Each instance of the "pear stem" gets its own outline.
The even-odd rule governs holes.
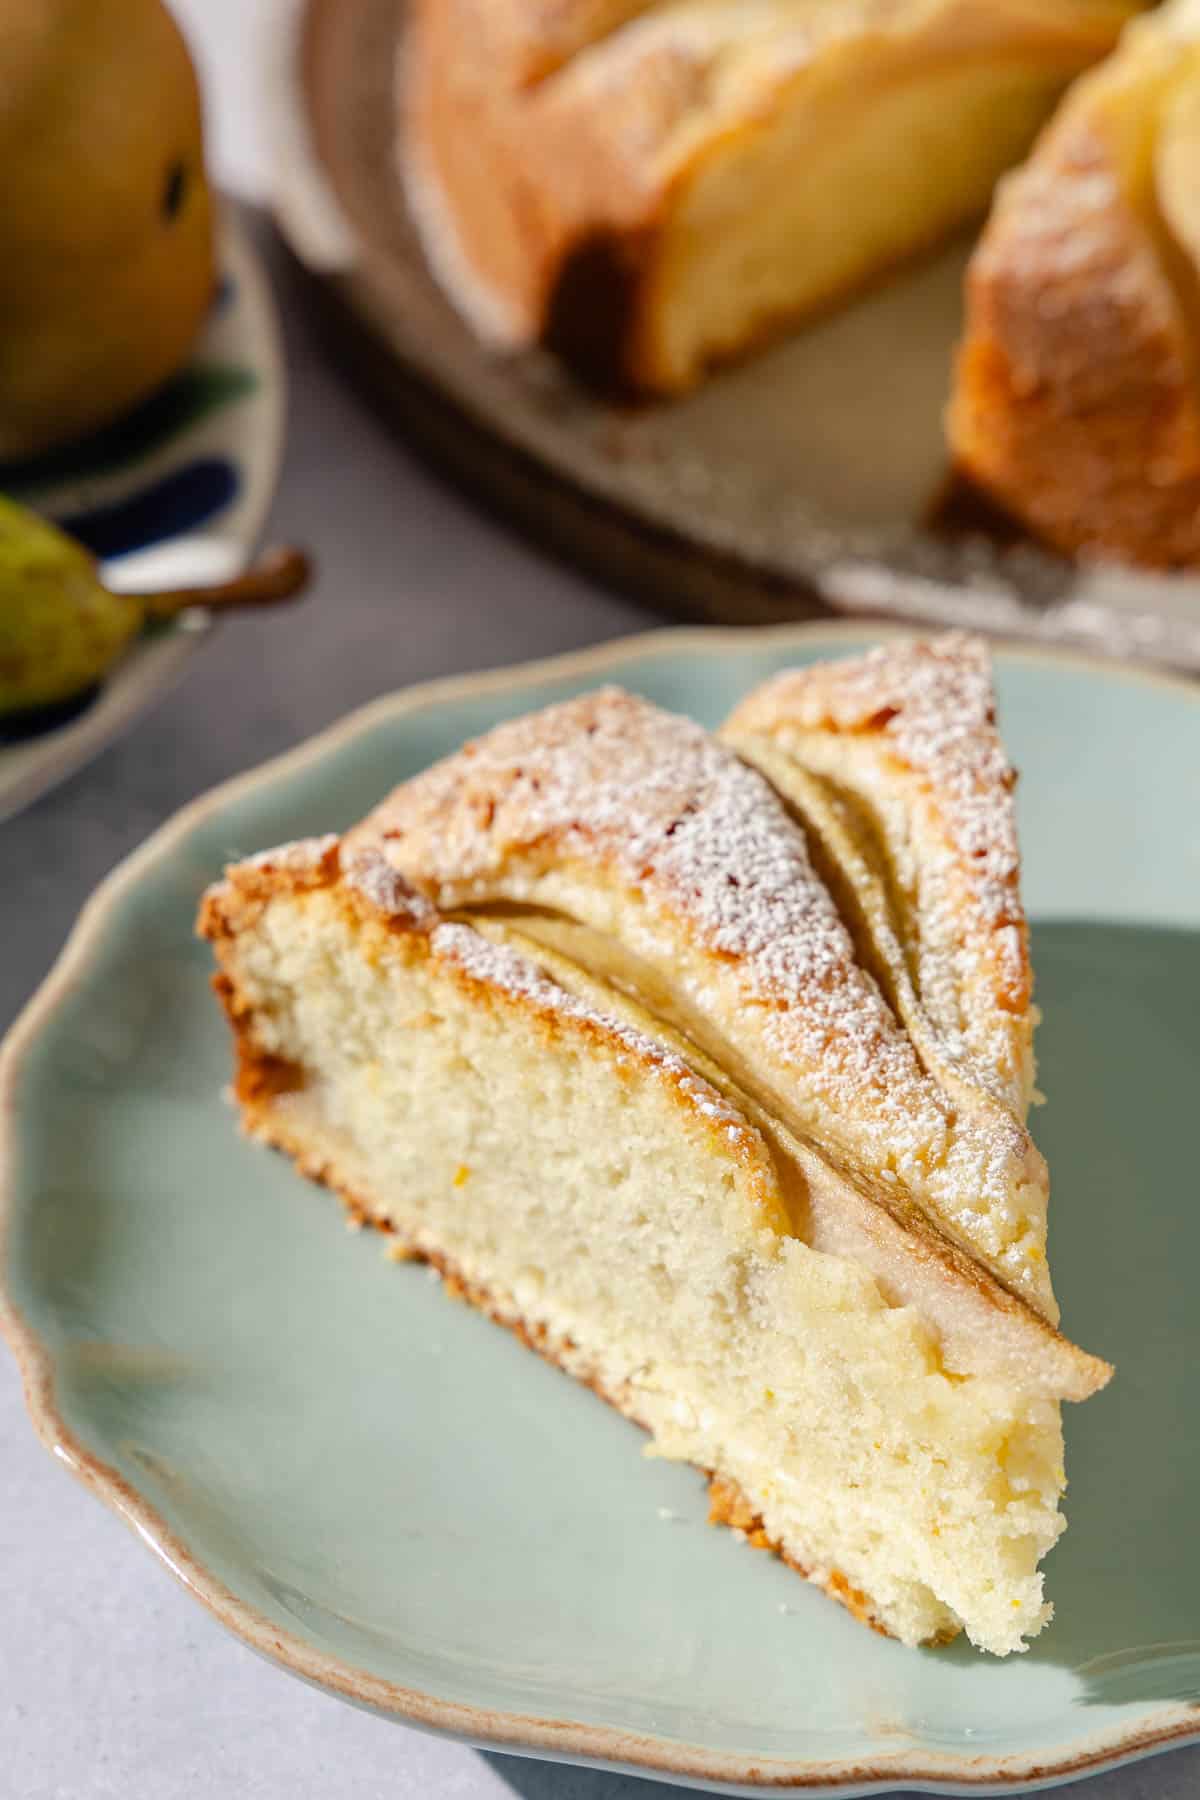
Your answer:
[[[134,596],[142,603],[147,619],[169,618],[191,607],[222,611],[274,605],[295,598],[309,582],[312,564],[304,553],[293,547],[282,547],[268,551],[253,565],[241,574],[223,583]]]

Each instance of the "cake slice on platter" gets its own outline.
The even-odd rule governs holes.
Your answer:
[[[870,1623],[912,1645],[957,1634],[1001,1655],[1021,1647],[1049,1618],[1038,1563],[1062,1530],[1060,1399],[1085,1399],[1111,1372],[1060,1334],[1045,1258],[1046,1171],[1023,1126],[1031,1023],[1024,925],[1011,849],[1011,786],[990,719],[957,713],[987,690],[981,650],[960,639],[908,653],[960,672],[945,690],[923,685],[924,736],[939,705],[958,749],[913,779],[913,758],[879,774],[889,831],[910,817],[912,856],[935,859],[934,885],[901,911],[879,842],[862,827],[851,855],[777,768],[768,777],[695,725],[612,688],[507,724],[399,788],[346,836],[285,847],[231,867],[201,910],[237,1047],[236,1094],[247,1129],[337,1190],[354,1213],[446,1271],[460,1291],[649,1430],[656,1453],[693,1462],[712,1476],[715,1515],[746,1527]],[[924,812],[932,788],[956,795],[971,778],[1005,893],[1003,925],[972,870],[953,878],[955,825],[937,838]],[[834,687],[895,683],[896,669],[868,659],[825,676]],[[936,971],[958,932],[971,947],[943,986],[920,963],[923,933]],[[779,756],[806,766],[806,751],[790,740]]]
[[[969,270],[966,325],[948,423],[952,451],[960,468],[1052,546],[1064,552],[1118,558],[1153,567],[1194,567],[1200,560],[1200,3],[1177,0],[1129,28],[1118,51],[1071,91],[1025,167],[1005,184]]]
[[[1138,0],[670,0],[586,0],[521,7],[508,0],[418,0],[406,33],[400,110],[403,171],[428,256],[452,298],[485,337],[509,348],[547,342],[600,385],[667,394],[691,387],[711,366],[828,307],[986,211],[997,178],[1023,156],[1069,81],[1109,51]]]

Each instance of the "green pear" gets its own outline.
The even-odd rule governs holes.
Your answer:
[[[224,609],[269,604],[295,596],[307,581],[308,565],[301,553],[290,550],[272,553],[244,575],[220,586],[147,594],[119,594],[102,585],[94,558],[83,546],[34,513],[0,495],[0,721],[62,703],[96,686],[150,619],[166,619],[192,606]]]

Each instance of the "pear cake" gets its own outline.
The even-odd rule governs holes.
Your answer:
[[[998,177],[1022,158],[1068,83],[1110,50],[1139,0],[413,0],[405,35],[400,101],[401,166],[429,260],[452,299],[485,339],[510,349],[545,341],[588,377],[606,386],[658,394],[687,390],[710,367],[788,325],[805,320],[986,211]]]
[[[1046,1256],[1047,1173],[1023,1122],[1033,1085],[1031,984],[1009,769],[997,732],[985,649],[957,635],[793,672],[748,696],[719,736],[613,688],[507,723],[401,786],[347,834],[284,846],[233,865],[204,898],[200,920],[236,1045],[235,1095],[247,1131],[338,1192],[353,1215],[441,1270],[449,1285],[648,1430],[654,1454],[694,1463],[711,1478],[712,1518],[742,1529],[878,1629],[912,1646],[967,1636],[1001,1656],[1021,1648],[1051,1617],[1038,1562],[1063,1530],[1060,1401],[1086,1399],[1112,1372],[1061,1334]]]
[[[1005,183],[968,274],[966,326],[949,418],[950,445],[960,467],[1058,550],[1127,559],[1148,566],[1195,566],[1200,560],[1200,3],[1177,0],[1130,27],[1118,51],[1073,88],[1025,167]]]

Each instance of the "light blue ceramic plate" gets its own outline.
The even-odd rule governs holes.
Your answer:
[[[251,559],[276,485],[282,447],[285,381],[277,318],[265,272],[232,207],[223,212],[220,251],[222,278],[209,319],[187,364],[167,385],[125,418],[88,439],[27,462],[0,464],[0,489],[55,519],[100,557],[105,580],[115,588],[133,591],[214,583],[235,575]],[[172,688],[211,627],[210,616],[198,607],[139,638],[85,710],[56,728],[17,743],[0,743],[0,819],[17,812],[87,761]]]
[[[1200,1440],[1195,1417],[1200,1239],[1195,1142],[1200,1076],[1200,699],[1192,688],[1110,668],[1004,654],[998,667],[1004,731],[1023,776],[1019,797],[1043,1026],[1038,1133],[1055,1173],[1053,1252],[1067,1326],[1118,1366],[1110,1390],[1068,1417],[1071,1527],[1048,1570],[1060,1616],[1026,1656],[997,1663],[962,1647],[920,1654],[872,1636],[782,1566],[706,1526],[704,1485],[689,1469],[642,1460],[637,1430],[467,1308],[451,1304],[421,1268],[389,1264],[372,1235],[347,1235],[334,1202],[238,1135],[221,1095],[229,1051],[192,924],[199,892],[231,856],[354,821],[389,785],[498,719],[611,679],[713,723],[748,686],[782,665],[856,647],[844,630],[660,633],[557,662],[427,688],[378,703],[303,749],[205,798],[156,835],[93,899],[57,969],[12,1035],[3,1062],[6,1329],[23,1367],[33,1419],[49,1448],[126,1518],[216,1616],[278,1663],[367,1706],[476,1742],[664,1775],[710,1790],[1007,1792],[1031,1788],[1200,1735]]]

